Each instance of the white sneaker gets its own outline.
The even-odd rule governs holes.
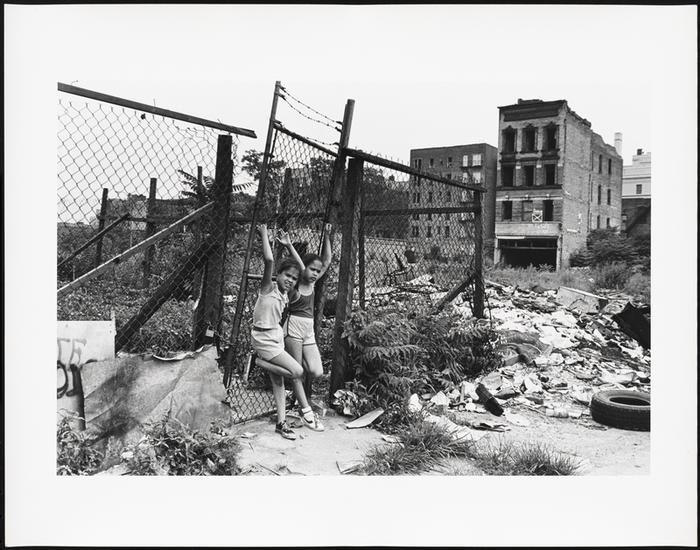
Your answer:
[[[302,423],[312,430],[317,431],[324,431],[325,428],[318,418],[317,414],[313,410],[310,406],[309,408],[301,411],[301,417]]]

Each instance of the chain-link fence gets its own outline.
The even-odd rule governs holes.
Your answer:
[[[62,320],[108,319],[114,316],[117,328],[116,349],[127,352],[164,352],[195,348],[213,334],[222,334],[224,274],[236,255],[226,250],[236,243],[228,236],[240,226],[236,221],[237,205],[231,200],[232,192],[246,187],[232,184],[239,135],[255,137],[254,132],[65,85],[59,84],[58,117],[57,261],[58,267],[58,318]]]
[[[272,151],[261,191],[257,198],[257,222],[267,224],[271,235],[276,235],[281,230],[287,231],[293,244],[301,257],[308,253],[319,254],[323,238],[323,230],[329,215],[328,207],[333,185],[333,174],[337,153],[291,131],[276,122],[272,136]],[[257,235],[252,242],[248,272],[242,275],[246,280],[243,303],[240,308],[237,333],[232,334],[229,371],[226,381],[231,402],[239,421],[257,416],[274,408],[271,395],[269,377],[261,368],[248,364],[248,357],[251,350],[250,335],[252,324],[252,314],[259,291],[259,284],[264,265],[261,244]],[[337,262],[332,262],[327,274],[326,292],[333,293],[337,274]],[[285,252],[281,246],[273,244],[273,254],[277,264]]]
[[[359,193],[358,256],[355,284],[358,291],[355,297],[362,309],[388,306],[410,301],[413,307],[420,304],[433,308],[437,297],[461,284],[464,290],[473,289],[481,277],[480,267],[475,264],[478,237],[475,222],[480,207],[475,196],[478,192],[478,186],[431,176],[386,159],[358,151],[349,151],[349,156],[363,160],[362,180]]]

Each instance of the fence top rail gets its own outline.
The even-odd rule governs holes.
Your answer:
[[[87,98],[128,108],[178,120],[198,125],[217,129],[231,133],[253,138],[258,138],[253,130],[233,126],[174,111],[97,92],[58,82],[58,90],[62,92]]]
[[[409,166],[385,159],[362,151],[357,149],[345,148],[343,152],[352,157],[359,158],[388,169],[400,171],[420,178],[429,180],[464,189],[481,192],[485,192],[485,188],[479,185],[462,183],[437,176],[417,170]]]
[[[278,121],[274,121],[273,125],[276,130],[281,132],[293,138],[319,150],[325,153],[334,157],[338,157],[338,153],[331,150],[318,144],[311,140],[286,128],[282,123]]]

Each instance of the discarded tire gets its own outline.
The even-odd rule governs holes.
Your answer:
[[[611,390],[603,391],[593,395],[590,404],[590,410],[592,418],[599,423],[613,427],[630,430],[650,431],[650,418],[651,402],[649,393],[623,390]]]

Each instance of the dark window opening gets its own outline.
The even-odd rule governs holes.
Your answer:
[[[636,189],[635,194],[642,194],[642,184],[636,184]]]
[[[450,219],[450,213],[445,213],[445,219],[448,220]]]
[[[430,203],[434,202],[433,201],[433,193],[431,192],[428,193],[428,198],[427,202]]]
[[[512,187],[514,183],[514,166],[502,166],[502,185],[505,187]]]
[[[535,178],[535,165],[524,165],[525,182],[525,186],[531,187],[534,186]]]
[[[436,229],[436,233],[437,235],[441,235],[442,226],[441,228],[441,226],[437,226]]]
[[[607,205],[611,205],[611,191],[609,188],[607,191]]]
[[[521,221],[532,221],[533,200],[522,200],[522,212]]]
[[[432,235],[432,230],[430,226],[428,226],[426,230],[426,235],[427,237],[431,237]]]
[[[432,213],[428,213],[427,216],[427,220],[432,221]]]
[[[452,200],[451,195],[451,191],[447,191],[446,194],[446,198],[447,202],[450,202]]]
[[[556,165],[552,164],[547,164],[549,165],[545,165],[545,185],[550,186],[556,185]]]
[[[445,231],[444,233],[445,237],[449,237],[450,235],[450,226],[445,226]]]
[[[429,166],[431,169],[434,165],[434,159],[430,158],[429,161]]]
[[[610,228],[610,218],[606,218],[606,228]]]
[[[419,235],[419,227],[415,226],[413,227],[412,228],[412,236],[414,237],[418,237]]]
[[[599,185],[597,189],[597,204],[600,205],[601,203],[601,197],[602,189],[600,185]]]
[[[512,201],[503,201],[502,204],[502,220],[504,221],[508,221],[512,220]]]
[[[447,160],[447,166],[450,167],[452,166],[452,157],[448,157]]]
[[[599,229],[600,229],[600,215],[597,215],[596,220],[596,228]]]
[[[543,200],[543,221],[553,221],[553,200]]]
[[[534,152],[536,149],[536,138],[537,132],[536,128],[530,126],[530,127],[525,128],[523,138],[523,152]]]
[[[503,150],[507,153],[511,153],[515,152],[516,134],[516,130],[511,128],[510,128],[503,131]]]
[[[612,174],[612,159],[608,159],[608,174]]]
[[[414,220],[419,220],[420,218],[419,214],[414,214],[412,215],[413,219]]]
[[[598,173],[602,173],[602,163],[603,159],[602,155],[599,155],[598,162]]]
[[[556,268],[557,248],[557,243],[556,239],[530,239],[529,238],[516,240],[500,239],[498,246],[501,252],[501,260],[507,266],[516,267],[520,267],[548,265],[552,268]]]
[[[557,128],[555,125],[551,125],[545,128],[545,140],[544,149],[549,151],[557,149]]]

